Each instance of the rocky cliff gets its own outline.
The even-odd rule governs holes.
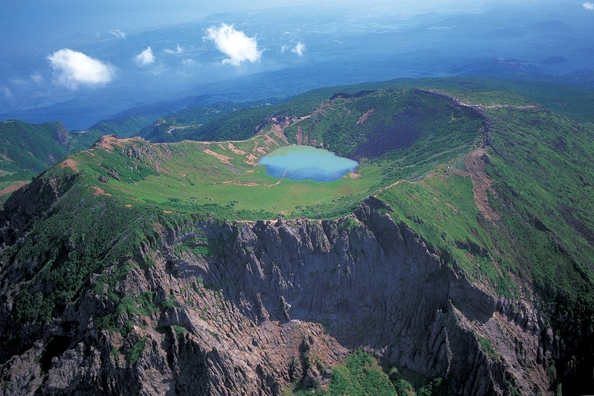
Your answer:
[[[152,232],[124,261],[112,263],[101,272],[91,275],[76,300],[46,324],[22,324],[13,310],[15,297],[27,284],[17,262],[2,262],[3,288],[1,312],[2,346],[0,373],[3,395],[138,394],[280,395],[284,386],[301,381],[308,388],[326,384],[332,376],[331,367],[341,362],[351,350],[362,348],[386,363],[410,369],[430,378],[439,376],[450,380],[452,394],[499,395],[515,391],[525,394],[548,394],[547,359],[561,353],[559,342],[526,300],[523,306],[512,306],[462,277],[448,257],[443,257],[406,225],[394,223],[384,202],[370,196],[353,214],[335,221],[288,221],[226,222],[210,219],[165,225],[155,221]],[[17,244],[28,215],[22,211],[4,211],[4,241]],[[34,183],[19,199],[33,199],[40,194]],[[52,189],[56,198],[60,190]]]

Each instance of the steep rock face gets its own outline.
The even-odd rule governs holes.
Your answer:
[[[44,326],[20,325],[11,312],[14,293],[3,292],[0,327],[21,343],[19,352],[3,355],[0,368],[4,394],[141,394],[145,395],[204,394],[217,395],[250,394],[280,395],[283,387],[300,380],[307,386],[321,386],[331,378],[331,366],[340,363],[352,349],[362,348],[389,363],[408,368],[429,377],[439,376],[449,379],[453,394],[495,395],[508,393],[514,388],[523,394],[547,393],[546,361],[558,352],[559,343],[527,304],[513,309],[510,302],[498,300],[460,276],[445,256],[441,257],[412,230],[392,221],[383,202],[370,197],[351,216],[335,221],[200,222],[167,227],[155,223],[156,237],[150,237],[126,263],[129,272],[111,288],[103,281],[124,264],[115,264],[103,273],[93,276],[76,304],[67,306],[62,315]],[[205,241],[202,252],[185,248],[193,240]],[[16,211],[5,219],[11,225],[24,223]],[[1,272],[9,273],[13,265],[5,265]]]
[[[225,294],[231,300],[248,300],[265,314],[258,319],[285,320],[293,319],[327,324],[327,333],[349,349],[364,347],[390,363],[408,368],[430,377],[439,376],[451,378],[453,392],[461,394],[499,394],[513,386],[528,394],[541,388],[546,389],[547,380],[536,360],[539,328],[534,327],[535,316],[524,319],[526,326],[510,330],[508,317],[497,310],[497,301],[490,295],[458,276],[437,253],[431,250],[416,233],[401,224],[395,224],[387,214],[380,214],[384,204],[371,197],[349,218],[338,221],[308,222],[260,222],[249,228],[240,228],[232,248],[234,253],[216,270]],[[519,363],[516,351],[507,351],[505,355],[489,354],[488,347],[478,347],[480,337],[490,344],[486,337],[514,346],[521,337],[532,355]],[[527,376],[523,370],[528,366],[537,372]],[[504,366],[518,367],[515,373]]]

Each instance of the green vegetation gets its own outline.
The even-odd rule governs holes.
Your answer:
[[[150,125],[140,130],[138,134],[154,142],[176,142],[189,139],[196,140],[206,140],[200,137],[217,130],[220,126],[218,119],[225,120],[229,118],[241,120],[244,112],[238,117],[231,115],[227,117],[223,116],[246,109],[257,109],[246,111],[256,113],[255,117],[263,117],[255,122],[260,122],[266,117],[267,111],[263,108],[276,101],[271,99],[266,103],[259,102],[255,103],[242,102],[244,103],[223,103],[207,106],[196,107],[182,110],[164,118],[160,118]],[[247,125],[246,120],[231,125],[223,123],[229,129],[234,127]]]
[[[532,104],[537,104],[565,116],[581,121],[594,121],[593,105],[594,101],[594,93],[593,89],[588,89],[546,82],[533,82],[513,80],[494,80],[475,78],[454,78],[450,79],[428,79],[409,81],[408,84],[417,87],[423,87],[441,90],[456,94],[462,94],[462,100],[475,104],[481,103],[486,105],[503,104],[521,105]],[[528,99],[521,99],[518,95],[522,96]],[[497,94],[499,98],[492,97]]]
[[[142,355],[144,351],[146,345],[147,339],[148,338],[144,337],[138,341],[128,352],[126,355],[126,360],[131,366],[135,366],[138,361]]]
[[[439,166],[420,183],[403,182],[381,193],[379,197],[388,203],[393,210],[390,214],[395,221],[405,223],[420,234],[435,248],[439,251],[443,259],[451,263],[455,262],[470,278],[494,288],[498,294],[514,298],[518,298],[518,289],[511,276],[516,268],[512,261],[498,258],[492,239],[490,224],[482,221],[474,200],[473,187],[470,177],[460,175],[453,171],[455,160]]]
[[[490,358],[494,361],[498,361],[499,360],[499,356],[489,341],[485,338],[480,335],[476,334],[477,337],[482,350],[487,353]]]
[[[135,315],[149,316],[153,313],[168,309],[167,300],[158,303],[154,292],[145,292],[136,297],[125,296],[121,298],[113,291],[111,285],[109,285],[108,295],[111,301],[115,306],[115,310],[107,315],[100,316],[97,321],[97,325],[99,329],[105,329],[119,332],[126,336],[132,328],[132,323],[131,319]],[[127,320],[123,323],[121,327],[117,327],[116,322],[118,318],[122,316],[122,314],[126,314]]]
[[[94,196],[84,183],[75,183],[55,206],[51,214],[41,222],[35,222],[31,227],[28,236],[20,246],[13,245],[3,253],[4,260],[26,266],[22,280],[29,282],[29,287],[21,291],[15,299],[13,310],[20,321],[27,322],[39,321],[46,322],[53,316],[59,315],[66,305],[76,301],[92,274],[101,272],[117,263],[117,266],[104,281],[111,284],[124,277],[126,272],[133,267],[126,265],[142,240],[153,232],[151,219],[155,217],[155,212],[149,208],[127,208],[112,200],[103,199],[99,196]],[[42,290],[38,289],[37,284],[49,285]],[[130,301],[123,301],[124,306],[128,307]],[[49,171],[44,177],[52,177]]]
[[[333,89],[326,88],[311,91],[297,96],[285,102],[274,104],[276,100],[270,99],[263,103],[242,103],[203,107],[185,110],[175,114],[171,118],[163,120],[167,127],[159,127],[155,135],[147,136],[155,141],[179,141],[184,139],[202,141],[244,140],[252,137],[266,126],[267,122],[276,117],[300,117],[308,115],[322,101],[333,94]],[[178,130],[165,133],[174,125]]]
[[[374,358],[367,353],[360,350],[356,350],[346,358],[343,364],[332,368],[333,376],[329,384],[315,389],[302,389],[300,385],[292,391],[287,390],[283,393],[287,396],[291,395],[300,396],[312,395],[321,396],[357,396],[361,395],[370,396],[380,395],[393,396],[450,396],[449,383],[441,378],[428,379],[414,371],[392,367],[387,375],[382,368]]]
[[[172,330],[173,330],[177,337],[181,337],[189,332],[183,327],[178,325],[171,325]]]
[[[560,116],[543,112],[530,111],[513,114],[501,109],[492,111],[495,132],[491,137],[496,154],[487,168],[498,196],[492,198],[493,205],[502,216],[502,221],[508,234],[506,236],[517,255],[512,258],[517,263],[523,274],[529,274],[538,290],[553,309],[570,318],[571,323],[587,331],[593,327],[594,304],[592,258],[594,254],[594,173],[591,167],[591,159],[594,155],[594,124],[580,124]],[[513,130],[514,134],[513,142],[508,132]],[[559,326],[566,326],[560,321]]]
[[[448,381],[438,377],[431,380],[411,370],[403,368],[391,367],[388,374],[390,381],[394,384],[396,391],[399,396],[447,396],[451,395]]]
[[[361,395],[370,396],[391,396],[395,395],[395,389],[388,377],[382,370],[375,359],[363,351],[357,350],[347,357],[342,365],[333,368],[333,377],[326,390],[321,388],[302,390],[297,390],[294,394],[298,396],[315,395],[339,396],[342,395],[357,396]]]
[[[146,128],[149,130],[157,118],[162,117],[169,112],[166,110],[164,111],[159,109],[147,108],[137,114],[124,115],[108,120],[102,120],[89,128],[88,131],[95,134],[102,135],[108,135],[113,134],[124,138],[139,135],[142,130]]]
[[[2,139],[2,145],[0,145],[0,207],[15,189],[27,183],[39,173],[71,153],[89,147],[97,139],[98,135],[91,133],[68,133],[63,125],[59,122],[39,124],[31,124],[14,120],[0,122],[0,135]]]
[[[483,121],[479,114],[467,108],[459,106],[452,106],[449,99],[414,89],[412,90],[396,90],[364,91],[358,94],[336,94],[333,99],[326,99],[313,112],[310,117],[294,124],[285,131],[291,143],[307,142],[327,148],[342,156],[358,158],[401,160],[405,162],[385,164],[390,168],[401,168],[418,165],[423,162],[435,162],[445,152],[465,146],[476,139]]]
[[[463,101],[493,106],[482,110],[489,119],[488,137],[484,138],[484,117],[468,107],[453,105],[449,98],[418,90],[386,90],[336,94],[330,99],[319,100],[328,91],[318,90],[284,104],[242,110],[223,120],[231,125],[248,112],[256,119],[268,111],[293,111],[296,118],[285,131],[289,142],[266,126],[250,140],[207,143],[186,141],[172,144],[150,144],[140,139],[120,140],[106,137],[98,147],[72,155],[72,167],[54,166],[43,178],[76,177],[77,183],[60,205],[75,209],[50,217],[43,223],[49,232],[34,229],[31,235],[40,235],[34,245],[30,237],[21,249],[10,253],[13,260],[39,262],[41,270],[36,276],[58,279],[54,291],[42,293],[32,287],[21,292],[14,303],[21,320],[49,319],[54,309],[74,300],[85,276],[98,271],[110,240],[127,241],[133,246],[153,231],[146,219],[159,215],[202,215],[212,218],[247,220],[286,218],[337,218],[351,212],[367,195],[376,194],[392,207],[390,216],[416,230],[444,259],[461,269],[469,278],[490,286],[497,294],[518,299],[521,292],[513,278],[523,275],[573,316],[585,318],[591,304],[592,271],[588,268],[594,241],[591,201],[594,174],[588,171],[589,158],[594,157],[591,124],[580,124],[563,117],[533,108],[516,108],[512,106],[532,106],[533,102],[510,92],[473,90],[463,91],[454,79],[446,83],[459,88],[451,93]],[[303,143],[306,136],[309,142],[333,148],[340,154],[362,157],[358,173],[327,184],[310,181],[276,180],[256,163],[264,154],[290,142]],[[480,145],[485,138],[494,146],[486,149],[490,159],[483,177],[493,179],[489,200],[500,221],[488,221],[476,206],[472,181],[464,164],[467,153]],[[220,254],[219,242],[198,236],[176,247],[177,251],[206,256]],[[67,246],[97,246],[97,252],[51,248],[52,241],[65,238]],[[340,224],[342,231],[356,228],[356,219],[349,218]],[[105,228],[105,233],[88,232],[91,223]],[[113,327],[110,317],[105,317],[107,329]],[[446,82],[436,82],[441,91]],[[74,230],[65,228],[74,222]],[[393,139],[393,134],[407,139]]]
[[[276,117],[292,116],[299,117],[311,114],[320,114],[320,103],[342,92],[342,100],[347,96],[363,96],[373,90],[399,90],[415,88],[430,89],[447,92],[459,98],[462,102],[487,105],[530,105],[539,104],[560,114],[580,120],[594,121],[594,112],[592,106],[594,102],[594,92],[589,89],[567,86],[555,82],[539,82],[499,79],[495,80],[479,78],[457,77],[458,78],[399,79],[383,82],[368,83],[341,87],[319,88],[296,96],[286,101],[275,104],[275,100],[269,98],[270,106],[262,106],[262,102],[254,103],[222,104],[185,109],[168,117],[158,120],[155,124],[161,124],[154,131],[152,126],[143,130],[140,134],[156,142],[171,142],[185,140],[219,141],[229,139],[248,139],[261,128],[264,120]],[[115,133],[122,137],[132,136],[129,130],[102,129],[103,133]],[[122,123],[117,118],[114,124]]]
[[[343,221],[339,222],[338,228],[339,232],[350,231],[351,231],[356,228],[360,225],[358,221],[353,217],[349,216],[350,217],[346,217]]]
[[[59,191],[60,198],[46,211],[33,214],[24,237],[2,252],[2,262],[17,266],[18,281],[25,281],[14,298],[13,311],[19,321],[46,323],[89,291],[105,296],[109,304],[95,317],[98,328],[130,335],[137,316],[147,316],[179,306],[174,296],[158,296],[149,292],[133,296],[121,296],[116,286],[132,271],[156,265],[152,257],[139,257],[139,249],[159,239],[159,229],[191,223],[288,218],[332,219],[347,215],[369,195],[375,195],[391,207],[385,210],[396,223],[411,227],[444,262],[495,294],[518,300],[535,289],[557,332],[589,334],[594,328],[594,173],[591,164],[594,154],[594,126],[589,108],[591,92],[567,87],[544,92],[544,85],[464,79],[414,81],[417,85],[439,91],[480,109],[455,104],[449,97],[407,87],[409,81],[394,81],[371,93],[354,86],[335,94],[337,88],[314,91],[286,103],[243,109],[206,122],[187,137],[220,140],[216,142],[185,141],[171,144],[151,144],[141,139],[104,138],[96,147],[71,155],[67,164],[56,164],[32,182],[32,191]],[[314,394],[395,394],[442,395],[448,382],[439,378],[421,381],[399,369],[392,369],[387,377],[373,359],[359,350],[334,370],[334,378],[326,388],[314,390]],[[330,183],[273,179],[257,161],[280,146],[299,143],[321,146],[361,161],[357,172]],[[216,257],[224,254],[228,235],[216,237],[204,235],[190,235],[175,247],[174,254]],[[10,182],[33,173],[19,173],[16,167],[19,151],[2,152],[0,182]],[[135,365],[145,349],[146,338],[125,353],[128,362]],[[338,221],[339,232],[354,231],[360,224],[350,215]],[[476,336],[482,350],[496,361],[500,357],[486,338]],[[196,123],[198,114],[189,112],[185,119]],[[185,330],[174,326],[173,330],[179,337]],[[12,128],[25,128],[16,122],[7,123]],[[311,390],[294,390],[298,394],[311,394]],[[574,93],[574,97],[562,97],[561,93]],[[544,104],[556,112],[541,109]]]
[[[490,285],[498,294],[519,299],[520,293],[515,279],[522,278],[533,284],[547,303],[550,312],[570,320],[556,322],[556,328],[570,331],[568,326],[576,326],[585,333],[593,328],[594,304],[592,258],[594,254],[594,175],[589,164],[594,156],[594,125],[575,121],[553,113],[536,109],[516,109],[500,107],[483,110],[490,120],[488,158],[485,162],[484,180],[492,180],[492,187],[484,191],[498,219],[490,221],[476,207],[471,179],[460,170],[461,159],[438,165],[421,183],[402,183],[381,193],[379,197],[391,205],[393,218],[416,230],[449,262],[454,263],[475,281]]]

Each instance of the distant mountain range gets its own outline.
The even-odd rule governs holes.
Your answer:
[[[184,108],[221,103],[253,102],[273,98],[283,100],[316,88],[401,78],[419,78],[470,75],[501,78],[534,79],[567,84],[592,84],[592,50],[594,43],[590,13],[577,3],[551,2],[539,4],[529,2],[515,5],[487,4],[461,11],[442,6],[439,12],[422,12],[415,15],[391,4],[384,7],[337,7],[329,5],[282,7],[277,9],[208,15],[191,22],[125,32],[112,29],[45,42],[40,41],[5,52],[0,68],[0,119],[17,119],[37,123],[60,120],[70,129],[87,129],[100,120],[116,118],[131,109],[152,107],[153,118],[167,116]],[[47,56],[62,49],[68,49],[91,57],[113,67],[112,79],[101,84],[72,88],[62,85]],[[222,63],[228,56],[218,50],[215,43],[205,37],[209,28],[220,27],[224,22],[256,40],[261,56],[257,62],[242,62],[240,66]],[[135,56],[150,47],[154,62],[142,66],[135,61]],[[193,98],[211,97],[208,101],[192,104]],[[299,54],[292,51],[299,42],[305,47]],[[591,73],[586,80],[574,73]]]

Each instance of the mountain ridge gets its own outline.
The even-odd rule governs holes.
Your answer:
[[[15,120],[7,120],[0,123],[0,134],[4,143],[0,152],[2,156],[0,160],[0,203],[3,203],[14,190],[26,184],[39,173],[69,154],[87,148],[99,135],[91,133],[68,132],[62,123],[58,121],[52,123],[36,124],[31,124]]]

